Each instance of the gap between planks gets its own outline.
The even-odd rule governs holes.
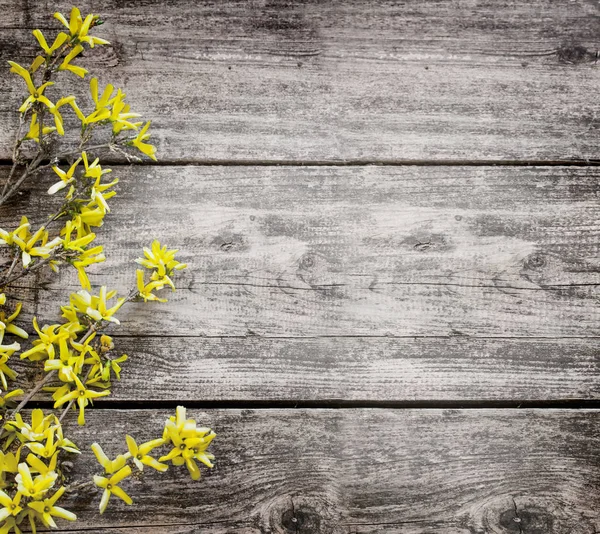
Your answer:
[[[396,410],[471,410],[508,409],[571,410],[600,409],[600,399],[514,400],[430,400],[401,401],[387,400],[346,400],[338,399],[309,401],[305,400],[223,400],[214,401],[172,400],[168,401],[162,400],[108,400],[97,401],[97,407],[88,409],[113,410],[173,410],[178,406],[183,405],[189,409],[214,410],[275,410],[279,409],[304,410],[332,409],[339,410],[367,409]],[[31,401],[27,404],[29,409],[37,408],[48,409],[53,408],[53,403],[46,401]]]
[[[105,158],[102,164],[114,167],[207,167],[307,167],[342,167],[383,166],[391,167],[400,166],[445,167],[487,167],[491,166],[514,167],[554,167],[558,166],[577,167],[600,167],[600,160],[593,159],[583,160],[576,159],[556,160],[437,160],[392,159],[388,160],[379,159],[373,160],[303,160],[204,160],[200,161],[192,160],[167,160],[136,162],[128,162],[109,158]],[[11,167],[13,163],[11,159],[0,159],[0,167]],[[60,159],[59,163],[67,163]],[[46,159],[42,164],[49,163]]]

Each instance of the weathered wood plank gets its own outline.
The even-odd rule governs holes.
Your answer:
[[[119,382],[115,382],[111,396],[97,402],[130,401],[216,401],[353,402],[372,403],[492,401],[512,402],[572,399],[591,400],[600,398],[600,372],[598,368],[599,339],[511,339],[435,338],[398,339],[345,337],[293,339],[157,337],[117,338],[117,349],[129,356]],[[28,390],[39,377],[42,365],[28,362],[19,364],[15,361],[10,367],[20,372],[19,384]],[[45,393],[39,400],[49,400]]]
[[[203,412],[190,411],[190,415],[215,429],[218,435],[211,449],[217,457],[216,467],[196,483],[185,476],[186,472],[148,473],[143,480],[124,483],[135,499],[132,507],[115,502],[103,517],[95,514],[99,498],[73,497],[70,504],[87,527],[101,531],[171,533],[206,532],[367,534],[381,531],[408,534],[439,532],[458,534],[489,532],[539,534],[591,534],[600,528],[600,463],[597,452],[600,441],[598,411],[523,410],[478,410],[456,411],[426,410],[227,410]],[[73,429],[74,438],[84,451],[75,463],[72,481],[89,476],[93,458],[88,444],[102,438],[105,450],[113,455],[123,450],[126,431],[143,440],[159,434],[167,412],[89,410],[87,427]],[[110,428],[115,431],[98,436],[98,427]]]
[[[79,3],[102,14],[108,23],[98,31],[114,45],[93,55],[88,64],[105,81],[124,86],[134,108],[152,119],[160,158],[166,161],[218,161],[543,160],[598,158],[597,105],[593,98],[600,79],[595,63],[598,40],[598,6],[586,0],[559,2],[551,0],[414,1],[400,3],[387,0],[365,3],[360,1],[294,2],[288,0],[243,2],[232,0],[217,2],[158,1],[138,3],[105,0]],[[26,62],[35,56],[32,27],[57,28],[49,16],[56,9],[69,10],[71,2],[28,2],[0,0],[0,59]],[[7,74],[0,77],[0,158],[7,158],[23,84]]]
[[[123,178],[106,226],[99,231],[99,242],[105,244],[109,262],[92,270],[93,285],[105,284],[125,292],[134,281],[135,259],[154,236],[181,250],[181,257],[191,265],[177,281],[181,290],[166,305],[134,304],[123,314],[123,334],[198,336],[337,336],[341,335],[400,336],[598,336],[598,241],[600,214],[597,173],[593,168],[457,167],[214,167],[119,168],[115,174]],[[25,311],[51,321],[57,312],[56,302],[65,302],[78,285],[73,272],[66,270],[62,278],[40,277],[38,299],[27,304]],[[16,214],[31,209],[41,222],[51,206],[40,194],[55,178],[47,176],[0,218],[0,228],[15,222]]]

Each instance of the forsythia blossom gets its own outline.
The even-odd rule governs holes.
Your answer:
[[[28,518],[32,531],[36,533],[36,522],[46,527],[57,528],[55,517],[72,521],[77,519],[75,514],[57,505],[67,489],[63,486],[55,490],[56,483],[62,476],[58,460],[59,455],[64,451],[79,452],[73,443],[63,438],[61,423],[55,415],[45,415],[41,410],[37,409],[32,412],[30,424],[23,420],[20,414],[16,414],[15,419],[7,422],[3,428],[3,432],[8,432],[8,438],[11,442],[16,439],[20,444],[15,453],[0,453],[0,532],[9,532],[12,528],[16,532],[20,532],[19,526],[24,519]],[[27,456],[25,461],[20,460],[23,447],[27,447],[31,451]]]
[[[96,242],[96,230],[104,225],[120,180],[105,177],[113,171],[102,167],[96,153],[105,150],[141,159],[137,153],[156,161],[156,147],[150,144],[150,121],[137,120],[141,116],[131,110],[123,90],[108,83],[100,91],[97,77],[91,77],[87,99],[59,93],[56,78],[72,75],[83,79],[89,71],[79,64],[86,50],[109,42],[92,34],[102,22],[97,14],[82,15],[79,9],[73,6],[68,17],[58,12],[53,17],[66,28],[51,37],[36,28],[32,33],[39,47],[30,66],[9,61],[10,72],[16,75],[24,96],[18,109],[20,120],[13,151],[13,166],[0,200],[0,205],[15,194],[23,181],[45,169],[56,178],[47,190],[47,204],[58,206],[52,215],[38,211],[31,220],[23,216],[18,224],[0,231],[0,250],[8,259],[0,276],[0,533],[21,533],[25,519],[34,534],[39,526],[58,529],[57,519],[75,521],[76,515],[59,504],[70,488],[63,485],[69,478],[64,456],[81,453],[75,443],[65,436],[61,422],[72,409],[78,410],[78,424],[85,425],[85,411],[94,400],[111,395],[112,380],[121,380],[121,366],[129,357],[116,351],[113,339],[103,329],[120,323],[116,316],[127,301],[166,301],[157,294],[168,287],[175,291],[174,274],[187,266],[175,259],[176,249],[169,249],[154,240],[137,262],[143,267],[136,272],[135,284],[126,297],[104,286],[92,288],[88,268],[105,261],[104,247]],[[167,421],[159,438],[139,443],[130,435],[125,436],[126,450],[110,460],[96,442],[91,447],[103,471],[92,478],[95,485],[103,490],[99,511],[104,513],[112,494],[131,505],[133,499],[119,486],[135,472],[139,478],[148,467],[160,472],[184,464],[194,481],[200,477],[199,462],[211,468],[214,456],[206,450],[215,436],[212,430],[197,426],[193,419],[187,419],[185,409],[178,406],[176,415]],[[56,273],[61,265],[72,265],[82,289],[70,293],[68,304],[61,306],[62,320],[48,324],[32,318],[33,339],[21,348],[30,335],[18,323],[23,304],[7,302],[7,291],[16,280],[47,267]],[[23,363],[35,363],[44,377],[27,393],[11,384],[18,377],[12,363],[19,355]],[[33,397],[50,394],[60,415],[33,408],[28,416],[21,411]],[[72,134],[57,144],[57,136],[64,136],[70,123],[62,118],[72,112],[77,118],[78,149],[58,152],[72,141]],[[25,163],[22,178],[11,181],[17,165]]]
[[[143,248],[145,258],[137,258],[136,262],[152,271],[149,283],[145,282],[144,270],[137,270],[136,274],[137,278],[137,285],[140,296],[145,300],[155,300],[164,302],[167,300],[157,297],[152,291],[159,290],[168,285],[175,292],[175,286],[171,278],[174,272],[184,269],[188,266],[175,260],[175,254],[179,251],[176,249],[168,250],[166,246],[162,246],[156,239],[152,244],[150,248],[145,247]]]
[[[200,471],[195,461],[199,461],[208,467],[213,468],[211,461],[215,457],[211,454],[205,451],[216,435],[210,428],[197,427],[195,420],[186,418],[186,411],[185,407],[179,406],[176,411],[176,417],[170,417],[166,423],[163,434],[163,438],[165,442],[172,445],[173,449],[166,455],[160,458],[159,461],[170,461],[175,465],[186,465],[192,479],[196,480],[200,478]]]
[[[98,443],[93,443],[91,447],[104,472],[103,476],[94,475],[94,483],[104,490],[100,504],[100,513],[105,512],[111,495],[114,494],[128,504],[132,504],[132,500],[126,492],[118,485],[132,474],[132,465],[142,472],[145,465],[162,472],[166,471],[169,466],[163,462],[169,461],[176,466],[186,465],[192,479],[197,481],[200,477],[200,471],[196,459],[208,467],[213,467],[214,456],[206,450],[216,436],[210,428],[198,427],[195,420],[187,418],[185,408],[179,405],[176,410],[176,415],[171,417],[166,421],[162,437],[138,445],[133,437],[126,435],[127,453],[118,455],[113,461],[109,459]],[[171,446],[172,450],[158,460],[149,454],[162,446]]]

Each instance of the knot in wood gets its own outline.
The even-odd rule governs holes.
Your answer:
[[[525,264],[526,267],[532,269],[538,269],[542,267],[546,264],[546,260],[543,254],[535,253],[529,256],[526,261]]]
[[[346,532],[340,524],[340,515],[337,503],[331,502],[326,495],[304,494],[300,495],[280,495],[267,504],[261,515],[261,527],[264,531],[274,534],[342,534]]]
[[[281,519],[282,525],[287,531],[295,533],[307,533],[320,532],[321,524],[321,520],[318,514],[313,510],[302,508],[295,508],[286,510],[282,515]]]
[[[300,263],[301,268],[306,269],[310,269],[314,267],[315,265],[315,258],[310,254],[306,254],[301,258]]]
[[[561,63],[572,64],[577,64],[595,61],[598,59],[598,52],[590,52],[586,47],[579,45],[566,45],[557,49],[557,57]]]
[[[515,510],[515,507],[511,507],[500,514],[499,523],[502,528],[502,532],[519,534],[523,533],[532,534],[548,534],[553,532],[553,519],[551,514],[544,510],[537,508],[527,509],[521,509]]]

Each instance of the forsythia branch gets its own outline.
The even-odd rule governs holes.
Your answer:
[[[131,505],[132,499],[120,486],[136,469],[141,473],[145,466],[162,472],[173,466],[185,466],[194,481],[200,478],[199,462],[211,468],[214,457],[207,449],[216,435],[211,429],[199,426],[181,406],[165,423],[161,436],[139,445],[131,435],[125,435],[127,451],[110,461],[96,442],[91,447],[103,471],[88,482],[63,487],[65,455],[80,454],[77,445],[64,435],[62,423],[75,405],[79,410],[77,424],[85,425],[85,410],[97,399],[110,395],[114,380],[120,380],[121,366],[128,355],[117,355],[113,339],[105,333],[108,326],[121,324],[117,316],[126,302],[164,302],[163,289],[177,289],[173,280],[177,272],[188,267],[175,258],[177,251],[154,240],[136,261],[141,267],[135,271],[135,287],[124,297],[117,298],[117,291],[102,286],[95,293],[87,273],[91,266],[106,261],[103,246],[96,243],[96,233],[107,220],[118,179],[106,180],[111,170],[102,167],[98,156],[109,151],[129,159],[141,159],[136,153],[156,161],[156,148],[148,143],[150,122],[137,121],[140,115],[131,111],[124,92],[108,83],[101,91],[96,77],[89,80],[89,102],[78,102],[73,95],[53,94],[58,76],[68,72],[84,80],[88,70],[74,63],[85,50],[110,43],[90,33],[103,23],[97,14],[82,16],[78,8],[72,8],[69,19],[59,12],[53,16],[65,29],[49,42],[39,29],[32,32],[41,49],[30,66],[24,67],[10,60],[10,69],[25,85],[24,99],[18,110],[19,121],[12,152],[13,163],[0,195],[0,207],[7,203],[31,177],[37,176],[41,181],[51,175],[57,180],[48,188],[46,200],[50,202],[54,195],[61,197],[60,208],[38,227],[24,215],[13,229],[0,229],[0,253],[7,252],[10,265],[0,277],[0,415],[3,421],[0,436],[0,533],[19,532],[26,519],[35,534],[37,524],[57,529],[55,518],[74,521],[77,515],[56,505],[67,491],[80,491],[93,484],[104,491],[98,508],[103,514],[112,495]],[[31,336],[18,323],[23,303],[11,303],[13,282],[47,267],[55,272],[65,263],[75,270],[82,289],[70,294],[68,304],[61,307],[61,322],[39,325],[37,316],[31,321],[34,333],[25,351],[20,344]],[[11,385],[18,378],[10,363],[15,354],[37,366],[40,361],[45,375],[26,392]],[[56,150],[58,138],[65,136],[64,109],[70,109],[80,124],[79,136],[67,136],[67,141],[79,137],[77,145]],[[59,416],[36,408],[24,419],[23,410],[36,395],[50,393],[56,409],[63,409]],[[158,458],[151,452],[162,447],[170,448]]]

